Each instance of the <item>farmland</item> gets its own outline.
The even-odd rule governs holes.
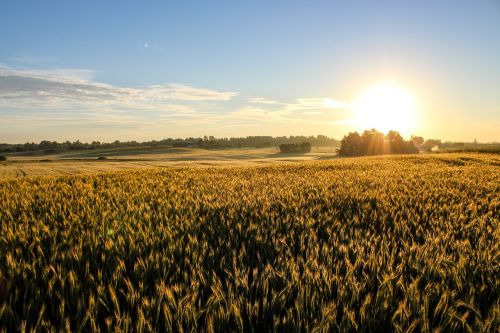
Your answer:
[[[139,160],[81,161],[57,159],[46,163],[10,160],[0,168],[25,170],[25,178],[4,172],[0,185],[0,330],[135,331],[348,331],[409,332],[451,331],[494,332],[500,328],[500,156],[491,154],[451,154],[354,158],[322,160],[322,156],[299,161],[291,156],[272,160],[267,153],[246,163],[207,163],[202,157],[197,164],[160,161],[120,171],[112,165],[131,166]],[[71,163],[75,171],[66,176],[45,166],[57,165],[64,171],[64,163]],[[77,166],[92,165],[79,175]],[[38,171],[26,172],[29,165]]]
[[[32,153],[8,154],[5,162],[0,162],[0,178],[20,178],[28,176],[55,175],[93,174],[112,171],[159,168],[174,166],[218,166],[227,165],[231,166],[240,165],[258,165],[276,163],[330,159],[335,157],[335,147],[315,147],[309,154],[282,154],[277,147],[268,148],[210,149],[159,147],[139,147],[137,148],[126,148],[104,149],[93,151],[83,151],[65,152],[54,154]]]

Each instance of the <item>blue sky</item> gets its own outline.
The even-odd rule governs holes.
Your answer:
[[[0,142],[20,142],[46,139],[67,140],[140,140],[209,135],[222,136],[324,134],[340,138],[350,130],[358,129],[350,120],[353,116],[352,104],[359,94],[382,81],[389,80],[410,91],[418,102],[419,121],[411,133],[451,140],[500,141],[500,2],[495,0],[464,1],[458,0],[438,1],[187,1],[178,2],[154,1],[3,1],[0,8]]]

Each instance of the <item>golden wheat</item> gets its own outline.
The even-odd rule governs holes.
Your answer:
[[[6,331],[208,331],[333,331],[414,332],[447,331],[494,332],[500,328],[500,160],[498,156],[456,155],[452,157],[396,157],[344,159],[331,162],[309,162],[258,167],[173,168],[119,172],[88,176],[42,177],[0,181],[0,329]]]

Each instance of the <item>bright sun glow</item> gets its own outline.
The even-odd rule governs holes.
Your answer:
[[[380,131],[385,132],[392,130],[398,131],[407,136],[411,130],[415,129],[416,123],[417,105],[412,95],[403,89],[395,85],[388,83],[383,83],[368,90],[360,95],[355,105],[355,123],[361,130],[374,128]]]

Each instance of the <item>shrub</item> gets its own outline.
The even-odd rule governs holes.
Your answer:
[[[6,161],[7,159],[8,158],[4,155],[0,155],[0,161]]]
[[[307,142],[303,142],[305,143],[301,143],[300,148],[301,152],[306,153],[310,152],[311,150],[311,144]]]
[[[307,142],[304,142],[300,144],[283,144],[279,146],[280,151],[283,153],[307,153],[311,151],[311,144]]]
[[[105,160],[108,158],[104,156],[100,156],[96,159],[99,160]]]

